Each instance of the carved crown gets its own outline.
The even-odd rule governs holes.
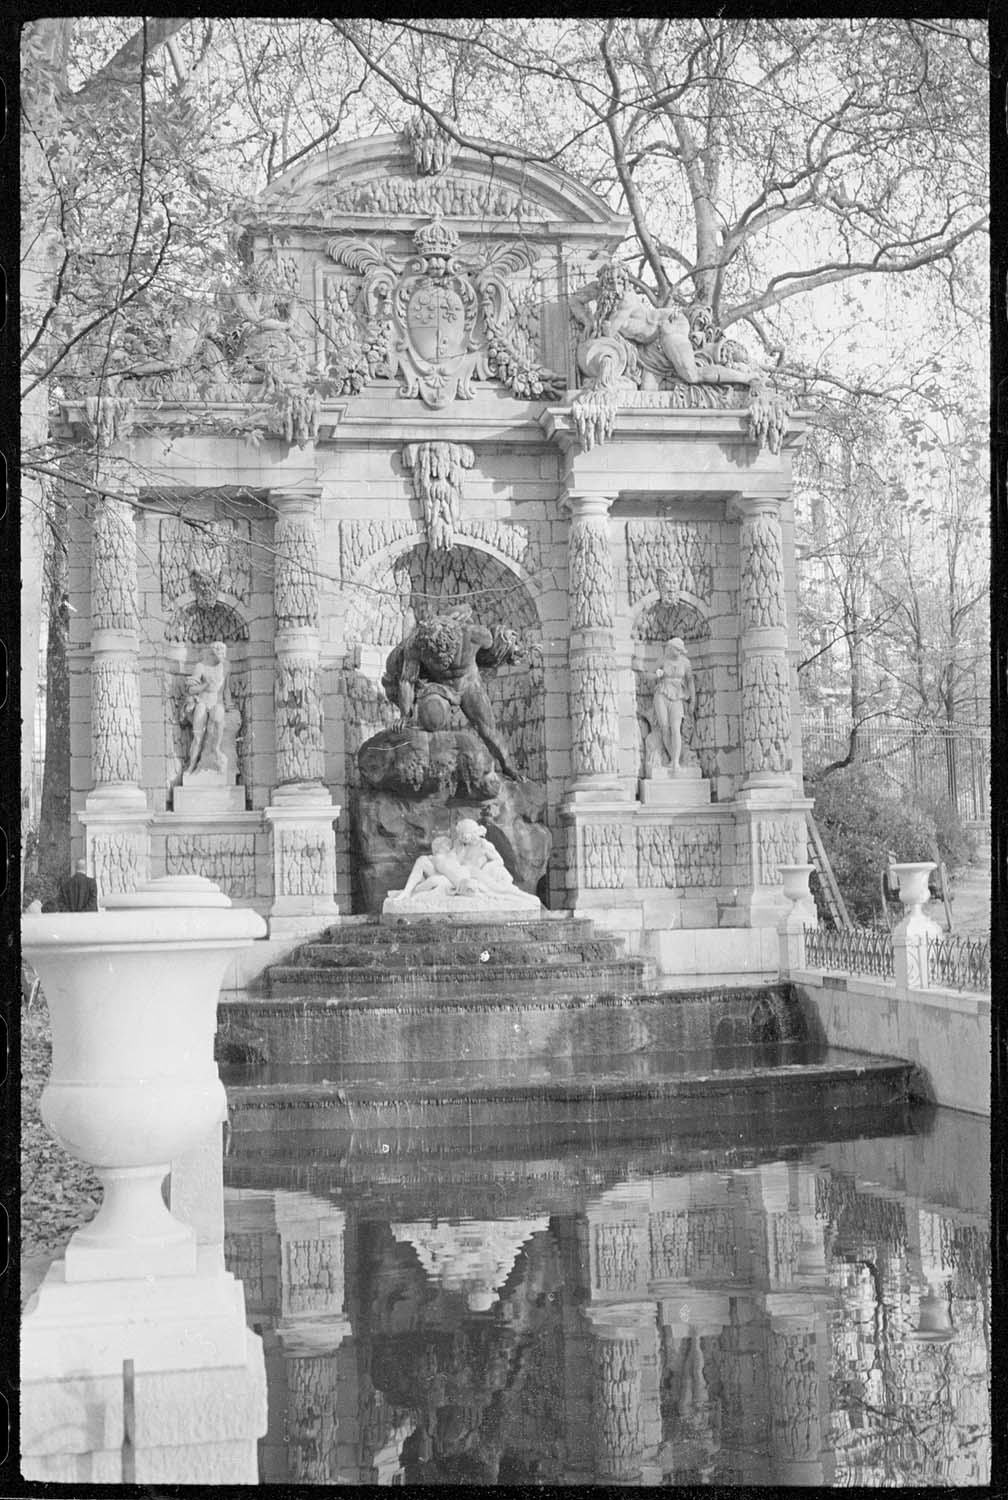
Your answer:
[[[457,250],[460,244],[459,233],[444,223],[439,212],[428,225],[422,226],[415,231],[413,237],[416,250],[425,256],[450,256]]]

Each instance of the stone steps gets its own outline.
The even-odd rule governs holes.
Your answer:
[[[299,998],[317,991],[334,1000],[345,997],[411,1001],[439,998],[451,984],[462,983],[471,997],[485,993],[533,995],[542,990],[544,965],[491,963],[468,965],[429,964],[421,968],[402,963],[390,968],[382,963],[381,967],[295,964],[270,966],[264,985],[269,996]],[[548,965],[548,983],[589,988],[618,986],[627,990],[642,988],[651,971],[644,960],[628,959],[578,963],[558,956]]]
[[[627,957],[621,940],[582,920],[547,918],[537,922],[352,921],[337,925],[267,971],[256,993],[219,1002],[218,1054],[231,1108],[232,1150],[240,1158],[251,1138],[287,1140],[281,1151],[332,1152],[347,1129],[363,1140],[408,1139],[420,1129],[426,1140],[457,1144],[460,1130],[479,1153],[509,1146],[534,1151],[542,1138],[583,1139],[594,1131],[689,1133],[732,1144],[778,1133],[807,1137],[840,1110],[852,1129],[857,1110],[887,1118],[908,1104],[913,1070],[909,1062],[825,1050],[803,1007],[800,992],[788,983],[661,989],[645,959]]]
[[[457,1061],[506,1064],[527,1068],[551,1063],[566,1069],[570,1058],[581,1058],[584,1068],[612,1057],[805,1039],[809,1030],[796,992],[787,984],[726,989],[645,992],[621,990],[592,994],[558,987],[545,995],[541,979],[520,994],[514,984],[500,992],[480,992],[467,985],[442,994],[406,993],[379,998],[359,993],[221,999],[218,1014],[218,1056],[223,1065],[254,1064],[275,1066],[339,1063],[344,1069],[376,1065],[391,1070],[411,1067],[431,1077],[431,1068]]]
[[[437,968],[466,970],[487,963],[526,968],[539,968],[566,964],[607,962],[625,958],[625,945],[617,938],[530,942],[521,937],[502,940],[497,937],[472,941],[458,940],[448,943],[437,941],[390,943],[380,946],[367,942],[315,943],[302,945],[291,957],[290,967],[321,968],[364,968],[370,966],[379,952],[384,971]]]
[[[521,1079],[481,1084],[442,1079],[431,1082],[282,1082],[228,1087],[231,1130],[229,1153],[234,1161],[332,1152],[343,1133],[352,1131],[355,1142],[377,1135],[380,1147],[392,1132],[408,1141],[411,1134],[436,1129],[446,1143],[464,1132],[470,1150],[498,1153],[521,1141],[542,1151],[546,1135],[594,1128],[639,1131],[649,1122],[676,1137],[689,1135],[728,1145],[816,1130],[837,1111],[847,1123],[872,1114],[901,1112],[912,1091],[913,1068],[910,1062],[828,1052],[818,1061],[752,1063],[738,1068],[682,1070],[674,1075],[638,1077],[597,1069],[546,1082]]]
[[[519,941],[531,943],[551,943],[568,940],[576,942],[600,936],[590,919],[573,917],[566,913],[546,914],[537,919],[521,918],[499,921],[450,923],[427,917],[398,918],[393,921],[353,918],[327,928],[315,942],[322,945],[369,944],[381,949],[401,943],[436,943],[442,945]]]

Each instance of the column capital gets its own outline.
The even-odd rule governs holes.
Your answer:
[[[782,490],[778,492],[763,493],[751,495],[741,494],[732,495],[727,502],[726,513],[729,519],[745,520],[763,514],[779,517],[780,505],[789,498],[790,490]]]
[[[304,485],[270,487],[268,494],[268,504],[279,514],[315,513],[322,495],[322,485]]]
[[[601,493],[566,489],[560,497],[560,507],[574,519],[596,517],[607,519],[612,505],[618,497],[616,493]]]

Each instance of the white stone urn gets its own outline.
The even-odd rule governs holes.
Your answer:
[[[935,932],[939,931],[938,925],[924,915],[922,908],[929,898],[928,880],[931,873],[937,867],[933,861],[921,862],[897,863],[889,867],[898,884],[899,897],[904,909],[903,923],[909,932],[924,927]]]
[[[22,918],[22,951],[39,975],[48,1004],[52,1031],[52,1067],[39,1107],[44,1122],[68,1151],[95,1168],[105,1191],[99,1214],[70,1238],[65,1257],[66,1282],[194,1274],[198,1253],[192,1229],[172,1216],[162,1200],[161,1185],[172,1160],[207,1137],[226,1112],[226,1099],[213,1053],[218,995],[224,973],[235,952],[266,933],[265,922],[252,910],[234,909],[214,885],[196,876],[150,882],[134,894],[108,897],[106,912],[29,915]]]
[[[782,880],[784,894],[792,904],[811,903],[814,913],[814,901],[809,888],[809,878],[815,867],[811,863],[778,864],[778,872]]]

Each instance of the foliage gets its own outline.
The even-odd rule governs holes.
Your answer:
[[[820,778],[805,790],[815,797],[815,817],[830,863],[852,920],[867,925],[881,918],[880,876],[887,867],[890,850],[898,861],[932,860],[935,843],[950,874],[969,860],[973,843],[955,811],[947,804],[925,804],[908,798],[898,799],[881,791],[873,774],[863,767],[852,766]]]

